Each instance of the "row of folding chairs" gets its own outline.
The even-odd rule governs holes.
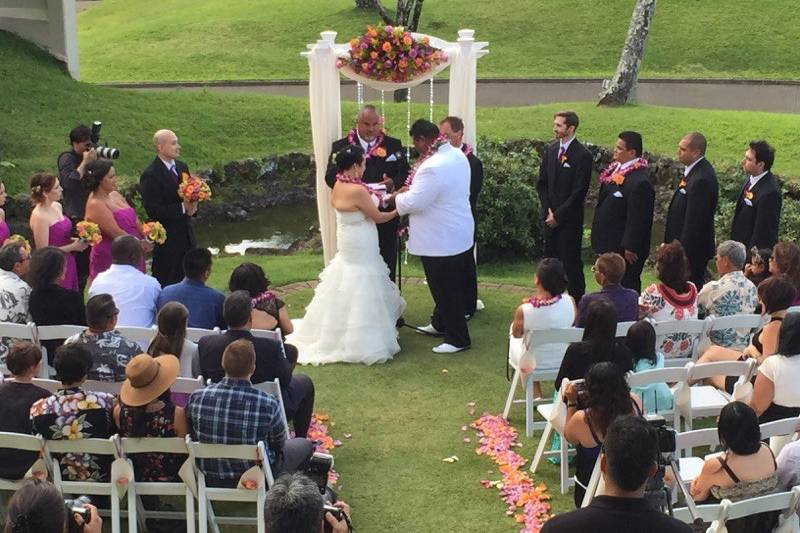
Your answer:
[[[724,406],[735,398],[740,391],[745,391],[756,370],[756,362],[751,359],[747,361],[716,362],[703,364],[687,363],[685,367],[674,367],[650,370],[637,373],[628,373],[627,380],[631,389],[659,383],[675,383],[671,388],[674,408],[657,413],[672,423],[676,429],[684,428],[691,429],[694,420],[718,415]],[[544,457],[558,455],[560,462],[560,493],[565,494],[574,481],[568,474],[568,460],[572,452],[563,434],[563,429],[554,415],[554,409],[563,409],[564,392],[569,381],[565,378],[560,387],[556,401],[552,403],[538,405],[536,409],[546,422],[530,467],[534,474]],[[733,395],[709,385],[691,384],[718,375],[738,377]],[[561,436],[559,449],[550,451],[546,449],[551,435],[555,432]]]
[[[65,339],[85,331],[85,326],[71,325],[55,325],[43,326],[30,322],[26,324],[19,324],[7,322],[0,322],[0,339],[5,337],[28,340],[42,348],[42,341]],[[157,332],[157,326],[147,327],[118,326],[116,329],[125,337],[143,347],[148,345]],[[218,335],[224,333],[220,328],[209,329],[197,328],[187,328],[186,338],[197,343],[201,338],[210,335]],[[282,335],[279,328],[274,331],[254,329],[250,331],[255,337],[272,339],[278,341],[283,346]],[[48,378],[51,374],[47,364],[42,364],[39,377]],[[3,373],[7,373],[5,368],[1,368]]]
[[[664,365],[668,367],[679,367],[696,360],[698,356],[698,348],[709,343],[709,336],[712,332],[727,329],[755,329],[763,324],[763,316],[754,314],[742,314],[722,317],[708,317],[702,320],[698,319],[676,320],[653,322],[657,337],[658,346],[666,336],[677,333],[685,333],[693,336],[693,352],[691,357],[667,359]],[[508,363],[514,371],[502,416],[507,419],[512,405],[519,403],[525,403],[525,418],[526,436],[531,437],[534,431],[544,429],[545,421],[535,421],[536,405],[548,403],[550,399],[534,399],[533,394],[533,381],[543,382],[552,381],[556,378],[558,369],[529,372],[522,383],[523,376],[516,364],[509,358]],[[522,351],[531,355],[536,349],[546,345],[559,344],[567,345],[582,340],[583,328],[570,327],[530,331],[522,341]],[[617,337],[623,337],[634,322],[622,322],[617,325]],[[515,399],[518,388],[523,385],[525,398],[520,400]]]

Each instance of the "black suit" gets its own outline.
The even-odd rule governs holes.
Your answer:
[[[641,283],[640,276],[649,252],[654,209],[655,193],[648,169],[643,168],[629,172],[621,186],[612,182],[601,185],[593,220],[591,240],[594,252],[598,254],[613,252],[624,256],[625,249],[639,255],[635,262],[626,264],[626,271],[621,283],[625,287],[641,292]]]
[[[585,281],[581,256],[584,205],[592,170],[592,155],[577,139],[573,139],[566,151],[563,161],[559,159],[560,141],[557,140],[547,146],[542,155],[537,184],[537,190],[541,206],[540,214],[543,221],[547,218],[548,210],[552,210],[555,219],[558,225],[553,229],[544,224],[545,256],[558,258],[562,261],[568,278],[570,295],[577,301],[582,297],[585,291]]]
[[[163,245],[156,245],[153,252],[152,271],[153,275],[163,287],[183,281],[184,274],[182,262],[186,252],[197,245],[190,221],[191,217],[184,213],[181,199],[177,193],[179,178],[174,177],[162,160],[157,156],[143,172],[140,178],[140,188],[143,205],[149,218],[159,222],[164,226],[168,238]],[[184,172],[188,173],[188,167],[183,161],[175,160],[176,170],[179,177]]]
[[[481,160],[472,153],[468,153],[467,157],[470,167],[471,174],[470,185],[470,195],[469,199],[475,228],[474,241],[477,242],[478,222],[478,216],[477,203],[479,194],[483,184],[484,176],[483,166]],[[474,252],[474,243],[471,251],[470,251],[472,258],[464,275],[465,287],[464,291],[465,297],[465,314],[472,315],[476,312],[476,304],[478,296],[477,289],[477,273]]]
[[[224,334],[204,336],[198,343],[199,363],[202,376],[216,383],[226,375],[221,363],[223,353],[226,347],[236,340],[245,339],[253,343],[256,355],[255,371],[251,378],[253,385],[279,378],[287,419],[293,419],[295,431],[298,437],[305,437],[310,423],[314,400],[314,387],[309,377],[301,374],[292,376],[292,364],[284,355],[280,342],[270,339],[254,337],[248,330],[228,330]]]
[[[687,176],[681,179],[686,185],[676,188],[667,213],[664,242],[669,243],[675,240],[680,241],[688,257],[692,281],[699,291],[704,283],[707,263],[715,254],[715,239],[714,218],[718,204],[719,187],[714,168],[704,157],[694,165]]]
[[[408,173],[406,154],[399,139],[386,136],[381,145],[386,154],[382,158],[378,153],[367,159],[363,180],[366,183],[378,183],[382,181],[384,173],[391,178],[396,189],[402,188]],[[385,223],[377,224],[380,252],[390,271],[390,278],[394,281],[397,262],[398,230],[399,218],[395,218]],[[333,142],[331,155],[326,173],[326,182],[330,188],[335,184],[337,171],[335,161],[336,154],[349,144],[348,138],[346,137]]]
[[[778,240],[779,223],[782,200],[779,183],[771,172],[767,172],[755,185],[751,190],[752,198],[745,198],[744,191],[748,184],[747,179],[737,202],[733,219],[731,234],[731,239],[743,243],[748,250],[753,246],[760,248],[772,248]]]

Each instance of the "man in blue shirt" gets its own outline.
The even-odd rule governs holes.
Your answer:
[[[157,304],[159,310],[168,302],[175,301],[184,305],[189,310],[188,327],[211,329],[215,327],[225,328],[222,312],[225,297],[223,293],[204,284],[211,274],[212,260],[211,253],[205,248],[193,248],[186,253],[183,260],[184,278],[181,282],[163,288],[158,299]]]

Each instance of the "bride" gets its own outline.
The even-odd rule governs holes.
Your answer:
[[[400,350],[395,324],[406,306],[396,286],[389,278],[389,270],[379,252],[376,224],[386,222],[397,216],[397,211],[382,212],[377,209],[377,199],[362,181],[366,163],[363,148],[353,144],[339,152],[335,159],[338,172],[330,201],[336,211],[338,252],[322,273],[312,301],[307,307],[305,316],[286,341],[298,347],[300,364],[322,364],[338,362],[374,364],[387,361]]]

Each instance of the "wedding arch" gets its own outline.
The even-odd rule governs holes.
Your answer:
[[[488,53],[488,42],[475,42],[473,29],[458,30],[457,42],[449,42],[435,37],[414,33],[414,39],[429,38],[430,45],[446,52],[446,60],[433,69],[405,83],[399,83],[375,80],[358,74],[350,69],[337,67],[337,60],[348,56],[349,44],[337,44],[335,40],[338,32],[330,31],[321,32],[321,38],[316,43],[307,45],[308,51],[302,53],[309,61],[309,95],[311,124],[316,173],[317,206],[325,263],[329,262],[336,253],[336,230],[335,213],[330,204],[330,190],[324,180],[332,143],[342,137],[340,73],[358,83],[360,96],[362,84],[380,91],[393,91],[398,89],[411,88],[429,80],[445,68],[450,67],[448,113],[463,119],[465,124],[464,142],[474,145],[476,140],[476,86],[477,60]]]

